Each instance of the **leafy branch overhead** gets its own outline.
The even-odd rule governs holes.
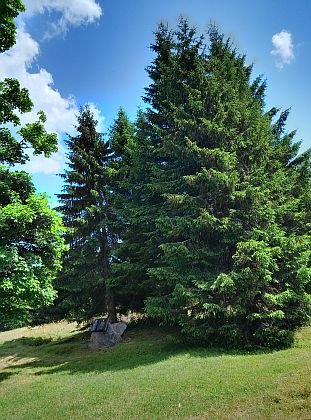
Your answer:
[[[47,119],[43,111],[38,111],[38,121],[26,124],[24,127],[20,127],[17,134],[21,137],[17,138],[12,135],[6,124],[10,123],[16,126],[20,126],[20,118],[19,114],[30,112],[33,108],[33,104],[29,96],[27,89],[21,88],[19,82],[15,79],[6,79],[0,83],[0,124],[3,124],[0,128],[0,163],[13,165],[19,163],[25,163],[29,158],[26,150],[32,148],[35,155],[43,153],[48,157],[52,153],[57,151],[57,135],[53,133],[47,133],[43,125]]]
[[[63,229],[61,219],[56,212],[50,209],[46,196],[36,194],[30,175],[22,171],[9,170],[9,166],[25,163],[29,158],[28,149],[31,149],[33,154],[43,154],[48,157],[53,152],[57,151],[57,134],[47,132],[44,127],[46,119],[44,112],[38,112],[38,121],[21,126],[20,115],[28,113],[34,108],[27,89],[21,87],[18,80],[8,78],[0,82],[0,151],[0,175],[0,328],[8,328],[27,321],[32,310],[52,303],[57,295],[52,285],[56,272],[60,269],[62,252],[64,248]],[[0,5],[0,51],[3,52],[14,45],[16,38],[16,29],[14,18],[25,8],[19,0],[3,0]],[[16,136],[11,135],[10,125],[16,127]]]
[[[14,20],[20,13],[25,11],[25,7],[21,0],[2,0],[0,4],[0,53],[5,51],[12,47],[16,41],[16,26]]]

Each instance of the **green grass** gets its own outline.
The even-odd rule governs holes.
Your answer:
[[[13,419],[169,419],[177,418],[204,419],[311,419],[311,328],[305,328],[298,333],[295,347],[277,352],[243,353],[200,348],[185,347],[168,331],[138,328],[129,329],[123,342],[115,348],[108,351],[92,351],[87,348],[88,333],[76,331],[74,324],[59,323],[31,329],[23,329],[0,333],[0,420]]]

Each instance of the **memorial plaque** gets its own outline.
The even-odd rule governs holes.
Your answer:
[[[106,332],[108,328],[109,323],[109,319],[107,318],[99,318],[94,320],[90,329],[91,332]]]

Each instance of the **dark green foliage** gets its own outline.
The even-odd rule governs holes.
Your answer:
[[[110,134],[110,140],[113,164],[111,166],[117,169],[121,169],[122,166],[129,167],[130,165],[130,160],[134,143],[135,127],[129,120],[124,110],[120,107],[117,118],[114,123],[111,129]],[[120,180],[126,178],[125,174],[123,177],[119,177]],[[118,163],[122,161],[122,164]]]
[[[29,96],[28,92],[26,88],[20,89],[19,82],[15,79],[6,79],[0,83],[0,98],[1,102],[0,119],[1,124],[10,122],[16,125],[20,125],[20,119],[14,112],[15,109],[22,113],[30,112],[33,104]]]
[[[148,266],[149,280],[153,282],[154,297],[147,300],[146,311],[164,323],[178,324],[187,336],[223,345],[252,345],[277,346],[288,345],[294,329],[305,323],[310,315],[310,258],[310,211],[307,206],[310,195],[310,153],[297,156],[299,145],[293,143],[293,134],[283,134],[287,112],[281,114],[276,123],[271,122],[276,110],[265,114],[264,107],[265,82],[258,78],[251,82],[251,68],[232,46],[230,40],[225,40],[214,27],[209,28],[209,48],[185,20],[181,20],[178,30],[172,33],[162,24],[156,34],[154,49],[156,57],[148,72],[153,82],[147,90],[146,100],[152,106],[147,112],[144,132],[147,179],[141,185],[139,209],[143,208],[150,216],[140,232],[145,238],[144,250],[141,255],[140,266]],[[157,242],[160,253],[154,251]],[[147,260],[148,251],[153,261]]]
[[[116,318],[115,302],[120,313],[131,311],[144,312],[161,323],[177,326],[187,339],[220,346],[281,347],[292,344],[294,331],[310,319],[311,267],[311,226],[310,151],[299,154],[300,143],[294,141],[295,132],[287,133],[284,127],[290,110],[265,109],[266,82],[262,77],[252,78],[252,66],[247,65],[245,56],[239,54],[229,39],[225,39],[214,26],[209,27],[208,42],[182,18],[175,32],[162,23],[158,28],[152,48],[156,58],[147,69],[151,82],[145,93],[146,111],[140,113],[134,126],[121,108],[110,133],[110,141],[106,142],[96,130],[97,123],[88,107],[82,109],[78,118],[77,136],[67,139],[69,167],[62,176],[65,181],[64,191],[59,196],[69,251],[64,260],[64,268],[56,283],[59,293],[56,309],[60,316],[82,320],[107,312],[113,322]],[[1,217],[6,243],[14,237],[15,222],[19,246],[23,247],[25,233],[41,208],[33,198],[33,187],[25,174],[10,174],[4,169],[0,174],[3,210]],[[31,145],[35,152],[48,154],[55,150],[55,138],[43,130],[44,115],[40,113],[38,122],[19,130],[22,140],[17,142],[5,127],[0,132],[0,160],[10,164],[26,161],[25,145]],[[15,111],[29,111],[32,105],[27,93],[14,81],[7,80],[0,85],[0,93],[3,105],[0,111],[1,122],[20,123]],[[24,262],[15,259],[21,255],[7,247],[3,253],[7,270],[22,272]],[[55,247],[55,236],[46,255],[47,259],[54,252],[58,263],[62,243]],[[57,267],[53,265],[49,278],[49,260],[43,262],[48,287]],[[38,260],[30,252],[31,268],[30,284],[36,274]],[[44,288],[41,284],[37,300],[31,307],[37,306]],[[17,301],[16,307],[23,308],[23,302]],[[53,292],[46,293],[50,301]]]
[[[109,185],[110,175],[108,166],[109,156],[109,145],[96,130],[97,121],[95,121],[90,108],[84,107],[78,117],[77,136],[69,138],[66,143],[69,151],[68,156],[68,169],[61,176],[65,181],[64,192],[58,196],[61,205],[58,209],[63,215],[63,221],[68,230],[66,240],[70,249],[64,260],[64,269],[57,280],[57,288],[59,292],[59,303],[63,311],[63,315],[80,320],[88,319],[94,315],[106,312],[107,305],[109,305],[107,293],[111,260],[111,248],[116,240],[111,231],[110,224],[114,217],[111,210]]]
[[[144,197],[145,192],[141,188],[149,174],[147,153],[148,147],[145,137],[145,126],[143,113],[139,113],[138,119],[135,127],[129,122],[123,110],[120,110],[118,117],[111,131],[112,160],[110,166],[114,175],[114,182],[113,186],[114,196],[113,200],[118,222],[118,230],[119,242],[114,255],[114,263],[112,267],[113,275],[113,285],[120,312],[126,312],[130,310],[142,311],[146,297],[152,295],[154,289],[147,275],[147,269],[153,261],[155,256],[150,251],[149,232],[152,227],[153,213]],[[157,253],[157,246],[151,248]]]
[[[21,0],[1,0],[0,7],[0,52],[4,52],[10,48],[15,44],[16,38],[16,26],[14,20],[20,12],[24,12],[25,8]]]

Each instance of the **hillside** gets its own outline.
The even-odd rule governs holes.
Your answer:
[[[252,419],[270,418],[289,419],[311,419],[311,327],[299,331],[295,347],[283,351],[258,353],[243,353],[200,348],[184,347],[170,332],[139,328],[129,328],[123,343],[113,350],[105,351],[90,351],[87,347],[88,333],[77,330],[75,324],[60,323],[47,325],[30,329],[26,328],[0,333],[0,379],[1,383],[0,404],[1,419],[56,419],[69,418],[82,419],[87,418],[116,419],[164,419],[168,418],[215,419],[245,418]]]

